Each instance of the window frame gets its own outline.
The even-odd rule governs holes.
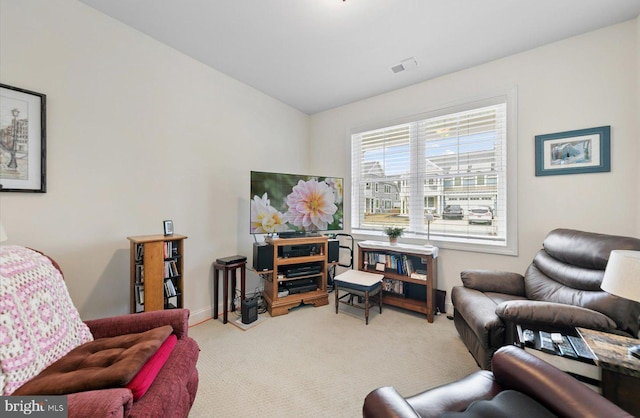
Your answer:
[[[439,106],[421,113],[389,121],[384,121],[352,129],[348,135],[348,165],[349,179],[353,179],[352,167],[353,145],[352,135],[398,125],[479,108],[502,102],[506,103],[506,139],[504,145],[506,149],[506,199],[505,209],[506,215],[506,230],[504,242],[494,242],[480,239],[464,238],[449,236],[444,238],[431,236],[430,240],[432,244],[444,249],[518,256],[517,183],[518,162],[517,157],[517,86],[506,89],[502,89],[473,99],[462,100],[443,106]],[[353,228],[353,220],[354,212],[353,203],[358,191],[350,181],[349,198],[349,223],[351,234],[357,240],[387,240],[381,231]],[[427,238],[423,235],[405,233],[400,241],[412,244],[426,244]],[[492,176],[495,182],[495,175],[486,174],[485,184],[490,184]]]

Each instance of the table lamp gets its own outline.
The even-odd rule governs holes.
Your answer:
[[[427,246],[431,246],[430,239],[430,224],[434,219],[434,215],[430,213],[426,213],[425,215],[425,219],[427,222],[428,227],[428,231]]]
[[[640,251],[622,250],[612,250],[610,255],[601,285],[602,290],[614,295],[633,301],[640,302]],[[629,353],[635,357],[640,358],[640,345],[636,345],[629,348]]]

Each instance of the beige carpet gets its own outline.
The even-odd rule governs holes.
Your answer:
[[[429,324],[424,316],[384,305],[382,314],[373,308],[367,327],[364,321],[364,311],[340,304],[340,313],[336,315],[331,292],[329,305],[321,307],[302,306],[285,315],[271,318],[268,313],[260,314],[267,319],[253,328],[243,330],[229,323],[223,326],[221,319],[208,321],[190,328],[189,335],[197,340],[201,349],[198,365],[200,386],[189,417],[360,417],[364,397],[374,388],[390,385],[406,396],[465,376],[479,369],[459,337],[451,320],[442,315],[436,317],[434,323]]]

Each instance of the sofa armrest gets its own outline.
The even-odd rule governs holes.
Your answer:
[[[91,417],[129,417],[133,402],[133,397],[132,393],[129,389],[120,388],[114,389],[98,390],[74,393],[67,396],[68,406],[68,418],[76,417],[80,418]]]
[[[518,391],[534,399],[543,405],[556,415],[569,418],[587,417],[585,416],[614,418],[631,416],[619,407],[571,376],[521,349],[514,346],[504,346],[494,354],[492,361],[492,368],[495,379],[505,390],[510,389]]]
[[[491,399],[503,389],[496,382],[492,373],[486,370],[482,370],[473,373],[459,380],[439,386],[408,398],[407,401],[418,413],[423,418],[431,418],[440,417],[445,411],[458,412],[465,411],[470,404],[476,400]]]
[[[482,370],[471,374],[460,380],[442,385],[405,399],[392,387],[385,387],[377,389],[369,394],[365,399],[363,410],[363,416],[368,418],[375,417],[410,417],[433,418],[439,417],[446,411],[464,411],[473,401],[483,399],[491,399],[503,389],[496,383],[491,372]]]
[[[363,407],[363,417],[367,418],[390,417],[412,417],[421,418],[416,412],[398,392],[392,387],[383,387],[375,390],[366,396]]]
[[[503,293],[511,295],[525,297],[524,277],[520,274],[500,271],[484,270],[473,269],[475,270],[465,270],[461,272],[461,277],[464,287],[471,288],[483,292],[492,292]]]
[[[513,324],[550,325],[556,328],[579,327],[605,331],[615,329],[617,324],[609,317],[599,312],[577,306],[548,302],[524,300],[519,300],[515,301],[507,301],[502,303],[496,307],[496,314],[505,321]]]
[[[185,309],[170,309],[166,310],[124,315],[85,321],[93,335],[94,339],[142,332],[165,325],[171,325],[178,339],[188,335],[188,326],[189,310]]]

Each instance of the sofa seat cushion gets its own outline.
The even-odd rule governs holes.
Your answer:
[[[173,331],[171,325],[166,325],[145,332],[98,339],[80,346],[71,351],[65,356],[48,367],[41,373],[15,391],[13,395],[61,395],[84,391],[123,387],[127,385],[161,346]]]
[[[491,400],[480,400],[474,401],[464,412],[447,412],[441,415],[441,418],[508,418],[526,415],[529,418],[552,418],[557,417],[545,407],[533,399],[520,392],[511,390],[506,390],[499,393]]]
[[[49,258],[35,251],[21,246],[3,245],[0,249],[0,280],[2,284],[0,295],[0,395],[10,395],[19,387],[40,373],[47,367],[80,345],[94,339],[87,325],[82,322],[69,294],[62,275]]]

